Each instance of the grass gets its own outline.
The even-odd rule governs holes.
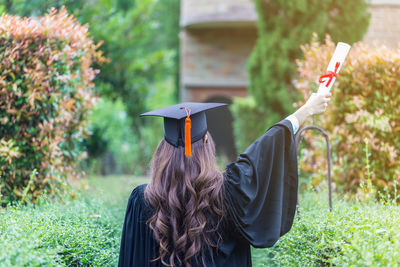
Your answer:
[[[129,194],[134,187],[148,181],[145,177],[119,176],[112,176],[106,178],[92,177],[87,180],[87,190],[77,193],[76,199],[68,197],[60,201],[53,201],[44,198],[36,205],[10,207],[0,212],[0,266],[116,266],[118,259],[120,238],[125,210]],[[335,194],[333,211],[329,212],[326,193],[305,192],[300,197],[300,216],[296,219],[291,231],[279,240],[274,247],[267,249],[252,249],[253,266],[323,266],[327,265],[348,266],[400,266],[400,207],[390,202],[357,202],[347,201]]]
[[[140,176],[118,175],[110,175],[112,176],[102,177],[92,176],[87,180],[88,186],[88,194],[94,197],[100,197],[104,202],[114,204],[123,204],[125,205],[128,199],[131,192],[136,186],[141,184],[148,183],[149,179],[148,177]]]

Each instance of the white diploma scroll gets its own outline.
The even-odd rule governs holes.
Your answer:
[[[350,45],[342,42],[339,42],[337,45],[333,55],[329,63],[326,74],[321,76],[319,79],[320,84],[319,86],[318,93],[325,92],[329,92],[331,89],[342,66],[349,51],[351,47]]]

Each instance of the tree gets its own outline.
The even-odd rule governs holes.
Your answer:
[[[237,140],[241,150],[258,136],[270,125],[287,115],[294,110],[292,104],[298,97],[293,85],[296,67],[295,60],[301,57],[300,45],[308,43],[312,38],[314,32],[323,38],[326,33],[330,34],[333,40],[353,43],[361,39],[368,27],[369,17],[367,10],[367,5],[364,0],[356,0],[352,1],[344,0],[254,0],[258,17],[257,27],[259,36],[248,62],[249,84],[250,99],[236,99],[233,109],[237,121],[235,124],[236,132],[242,131],[243,127],[248,127],[255,130],[247,134],[241,133],[241,140]],[[253,114],[265,114],[262,116],[249,116],[249,110],[253,110]],[[246,109],[246,114],[242,111]]]
[[[96,88],[101,95],[113,99],[120,98],[127,104],[128,114],[134,118],[146,109],[144,101],[154,80],[157,76],[162,75],[170,68],[172,52],[168,50],[168,46],[159,42],[162,38],[157,30],[165,26],[156,19],[156,14],[163,12],[155,9],[161,5],[155,0],[143,0],[137,1],[115,0],[108,1],[104,0],[87,1],[81,0],[35,0],[31,1],[21,0],[13,0],[8,10],[20,16],[42,15],[51,7],[59,8],[64,5],[80,22],[89,24],[90,32],[96,42],[103,42],[101,49],[109,60],[108,64],[98,66],[101,71],[99,76],[96,80]],[[133,120],[133,128],[140,132],[139,120]]]

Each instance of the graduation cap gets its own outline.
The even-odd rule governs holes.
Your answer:
[[[155,116],[164,117],[164,137],[167,142],[175,147],[179,147],[180,146],[185,147],[185,156],[191,156],[191,144],[203,138],[207,131],[207,124],[205,111],[218,107],[228,105],[223,103],[208,103],[186,102],[179,104],[166,107],[141,114],[140,116]]]

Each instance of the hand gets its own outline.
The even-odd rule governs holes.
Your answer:
[[[320,113],[325,112],[328,105],[329,100],[330,102],[331,93],[327,92],[328,93],[322,93],[318,94],[314,93],[311,96],[304,105],[297,110],[293,115],[295,115],[298,120],[300,125],[310,116],[316,114]]]
[[[313,93],[307,101],[305,105],[303,106],[308,112],[308,116],[321,113],[325,112],[328,106],[328,101],[329,103],[331,95],[330,91],[325,93]]]

